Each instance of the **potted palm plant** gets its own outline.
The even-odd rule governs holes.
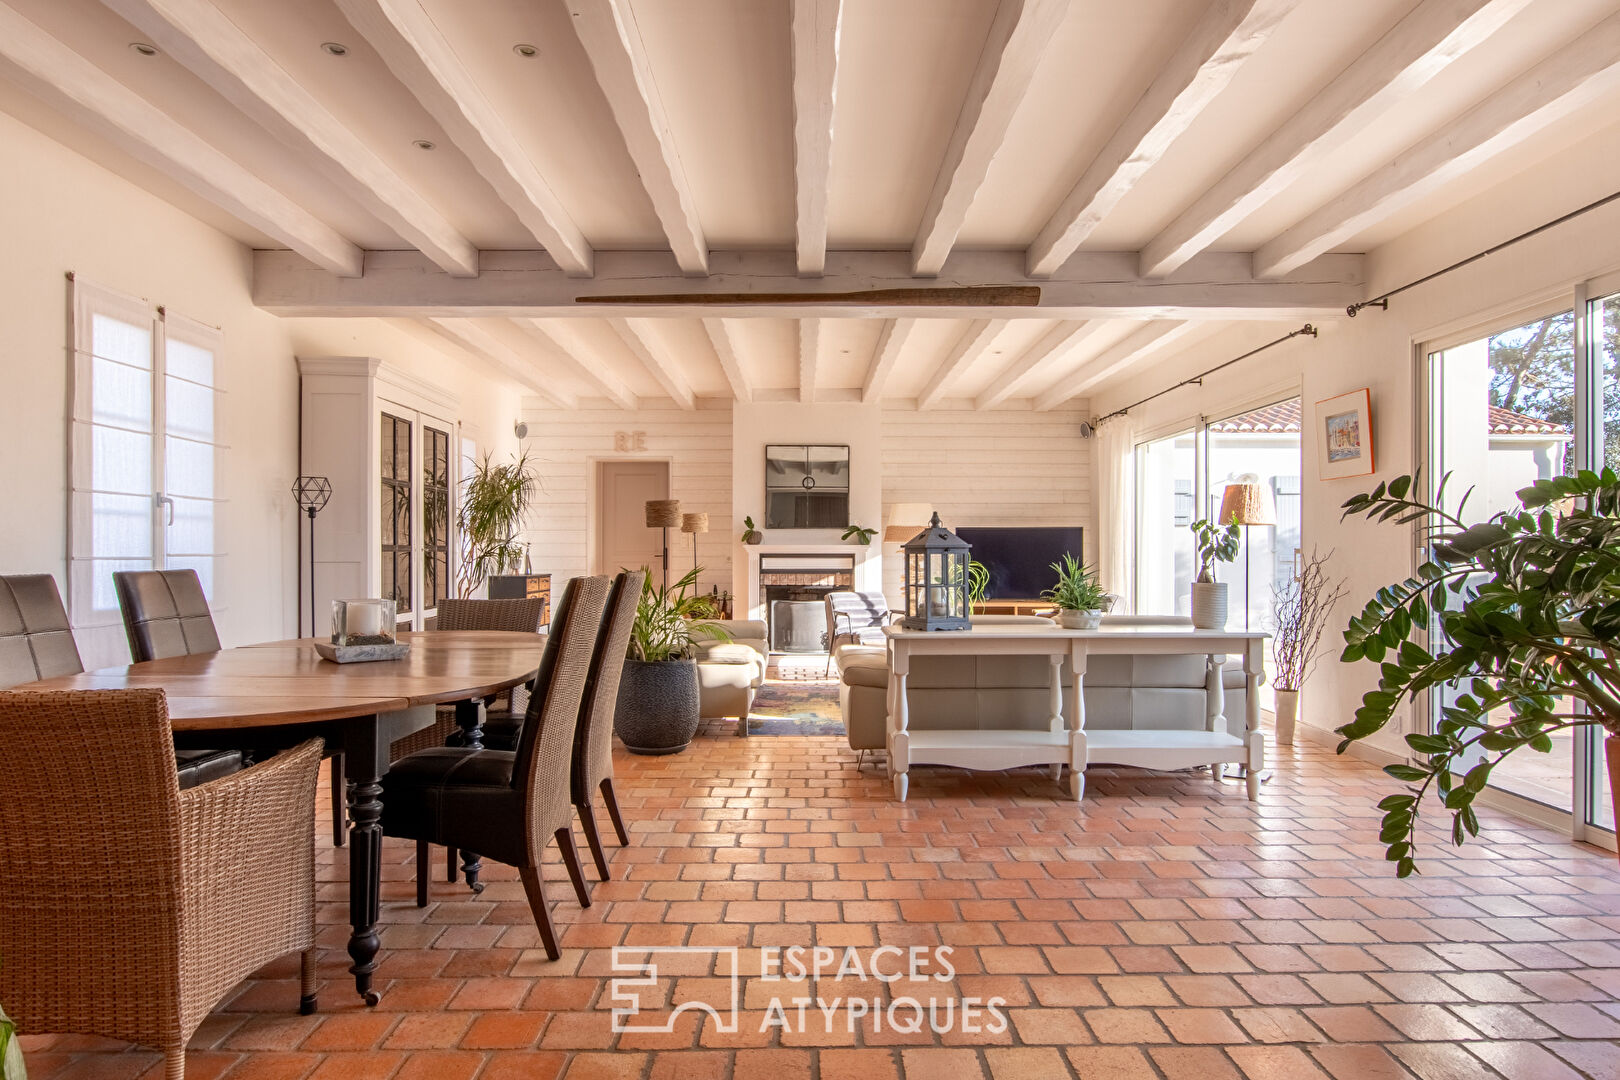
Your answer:
[[[1196,629],[1224,630],[1229,608],[1227,584],[1215,580],[1214,567],[1217,562],[1231,562],[1240,549],[1241,529],[1235,522],[1220,526],[1207,519],[1201,519],[1190,524],[1199,565],[1199,572],[1191,587],[1191,618]]]
[[[487,453],[475,464],[473,474],[466,482],[458,515],[462,554],[457,573],[459,598],[471,597],[490,576],[518,571],[524,559],[524,546],[516,539],[540,485],[526,451],[507,464],[495,465]]]
[[[672,585],[657,586],[647,571],[632,627],[630,647],[621,678],[614,718],[615,732],[630,752],[649,755],[673,754],[686,749],[700,723],[699,689],[693,643],[697,635],[730,641],[730,634],[722,627],[705,619],[711,611],[709,598],[693,591],[701,569],[696,567]]]
[[[1098,581],[1094,570],[1083,566],[1071,553],[1065,553],[1059,561],[1050,565],[1058,576],[1056,584],[1044,591],[1042,596],[1059,607],[1057,619],[1060,626],[1069,629],[1097,629],[1109,604],[1108,597]]]
[[[1276,737],[1280,745],[1292,745],[1297,720],[1300,692],[1309,669],[1320,655],[1320,642],[1335,607],[1346,595],[1345,580],[1332,580],[1325,569],[1332,552],[1323,555],[1313,551],[1284,586],[1274,589],[1276,626],[1274,641],[1274,678]]]
[[[1442,508],[1443,482],[1432,503],[1415,495],[1416,477],[1402,476],[1343,503],[1345,514],[1422,527],[1429,556],[1410,578],[1380,590],[1346,629],[1343,660],[1379,663],[1380,685],[1365,695],[1352,721],[1339,728],[1340,750],[1385,728],[1400,704],[1441,686],[1456,692],[1438,713],[1433,732],[1405,736],[1416,762],[1386,766],[1385,772],[1408,786],[1377,804],[1385,813],[1380,837],[1400,878],[1415,872],[1417,828],[1424,799],[1432,793],[1452,815],[1451,840],[1459,845],[1480,831],[1473,800],[1488,784],[1493,768],[1516,751],[1550,752],[1552,734],[1588,726],[1602,730],[1615,808],[1620,817],[1620,478],[1609,468],[1541,480],[1517,493],[1520,504],[1472,525]]]

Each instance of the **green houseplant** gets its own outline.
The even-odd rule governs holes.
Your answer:
[[[525,452],[507,464],[495,465],[487,453],[475,464],[473,475],[466,481],[458,517],[463,556],[458,568],[458,597],[471,597],[490,576],[516,571],[522,564],[525,548],[515,539],[541,484]]]
[[[990,571],[986,565],[976,559],[969,557],[967,570],[968,578],[968,593],[970,606],[975,606],[981,604],[986,600],[991,581]]]
[[[1378,803],[1385,812],[1380,838],[1400,877],[1414,873],[1420,808],[1431,792],[1452,815],[1451,840],[1459,845],[1480,830],[1473,803],[1502,759],[1524,748],[1548,753],[1555,732],[1589,726],[1601,728],[1618,813],[1620,801],[1620,478],[1607,469],[1545,479],[1518,492],[1519,505],[1472,525],[1441,508],[1444,481],[1432,503],[1415,495],[1417,478],[1404,475],[1343,503],[1344,513],[1424,528],[1429,555],[1413,577],[1380,590],[1346,629],[1343,659],[1380,664],[1379,688],[1366,694],[1352,721],[1341,727],[1340,751],[1386,727],[1400,703],[1440,686],[1457,687],[1456,696],[1438,712],[1434,733],[1405,736],[1419,763],[1390,765],[1384,771],[1409,786]],[[1424,635],[1433,619],[1441,633]]]
[[[745,516],[744,521],[745,530],[741,538],[742,543],[746,545],[757,545],[763,540],[762,534],[756,527],[751,516]]]
[[[876,533],[876,529],[862,527],[851,523],[841,534],[841,540],[852,540],[863,546],[868,545],[871,539]]]
[[[1065,553],[1059,561],[1051,564],[1051,569],[1057,573],[1057,582],[1042,593],[1043,597],[1059,607],[1058,623],[1069,629],[1097,629],[1110,600],[1098,581],[1095,570],[1084,566],[1072,553]]]
[[[1214,570],[1216,562],[1231,562],[1240,550],[1241,528],[1234,522],[1221,526],[1205,518],[1190,524],[1200,571],[1191,587],[1191,614],[1194,627],[1201,629],[1224,629],[1229,608],[1227,584],[1216,581]]]
[[[670,754],[686,749],[700,722],[699,695],[694,640],[700,636],[729,642],[731,634],[722,626],[706,619],[713,612],[710,598],[694,591],[701,568],[694,568],[672,585],[656,586],[653,575],[644,567],[645,580],[638,602],[615,710],[614,730],[632,753],[653,755]]]
[[[4,1011],[0,1008],[0,1080],[26,1080],[26,1071],[22,1057],[21,1049],[16,1037],[15,1027]]]

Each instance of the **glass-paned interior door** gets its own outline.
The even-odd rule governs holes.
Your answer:
[[[1190,586],[1196,570],[1191,525],[1196,513],[1197,450],[1195,432],[1188,431],[1136,445],[1137,550],[1135,564],[1136,611],[1143,614],[1190,615]]]
[[[381,577],[381,597],[395,599],[397,614],[401,622],[409,622],[413,608],[412,537],[412,425],[411,420],[384,412],[381,418],[380,493],[381,541],[380,557]]]
[[[452,463],[450,453],[450,436],[447,432],[424,423],[422,429],[423,543],[422,548],[423,584],[422,593],[425,617],[436,615],[439,600],[450,595],[450,521]]]
[[[1576,466],[1576,364],[1574,312],[1568,310],[1434,353],[1429,357],[1431,493],[1448,473],[1442,508],[1470,522],[1483,521],[1498,511],[1517,505],[1516,491],[1540,479],[1573,472]],[[1565,812],[1573,811],[1577,740],[1567,732],[1554,735],[1551,754],[1522,751],[1510,756],[1492,772],[1491,786]],[[1442,690],[1434,704],[1442,708],[1454,691]]]

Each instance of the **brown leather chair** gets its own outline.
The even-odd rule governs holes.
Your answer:
[[[208,604],[195,570],[122,571],[114,573],[114,581],[133,661],[138,663],[162,658],[219,651],[221,647]]]
[[[84,670],[55,579],[49,574],[0,576],[0,689],[24,683],[78,673]],[[179,787],[185,789],[238,771],[244,762],[239,751],[188,750],[176,752]]]
[[[621,847],[629,842],[612,783],[611,741],[619,688],[637,608],[647,571],[619,574],[613,583],[576,733],[570,780],[571,797],[602,881],[611,877],[592,808],[591,790],[600,789]]]
[[[429,843],[467,851],[517,867],[548,957],[560,957],[543,887],[539,861],[548,839],[555,838],[582,908],[591,905],[572,834],[568,782],[577,725],[610,587],[607,577],[570,579],[556,608],[518,748],[515,752],[459,747],[429,748],[395,762],[383,779],[383,835],[417,841],[417,904],[427,904]],[[467,876],[474,891],[482,891],[474,871]]]

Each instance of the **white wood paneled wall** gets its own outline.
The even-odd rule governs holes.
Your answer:
[[[894,503],[915,502],[931,504],[948,527],[1003,525],[1081,525],[1085,530],[1085,560],[1095,559],[1096,510],[1092,497],[1091,440],[1080,438],[1079,423],[1090,415],[1087,401],[1080,400],[1063,409],[1045,412],[884,409],[882,416],[883,492],[884,513]],[[892,606],[899,607],[901,576],[896,544],[884,546],[884,588]]]
[[[671,464],[671,496],[681,501],[683,511],[709,513],[709,531],[698,537],[701,591],[731,588],[731,554],[741,529],[732,525],[731,411],[727,404],[706,402],[694,411],[648,405],[632,413],[616,409],[584,407],[571,410],[545,408],[538,398],[525,398],[523,417],[530,431],[522,443],[542,480],[543,491],[527,532],[534,570],[553,574],[554,589],[569,577],[588,573],[593,543],[593,476],[597,460],[668,460]],[[672,579],[692,564],[691,536],[672,530],[670,540]]]

